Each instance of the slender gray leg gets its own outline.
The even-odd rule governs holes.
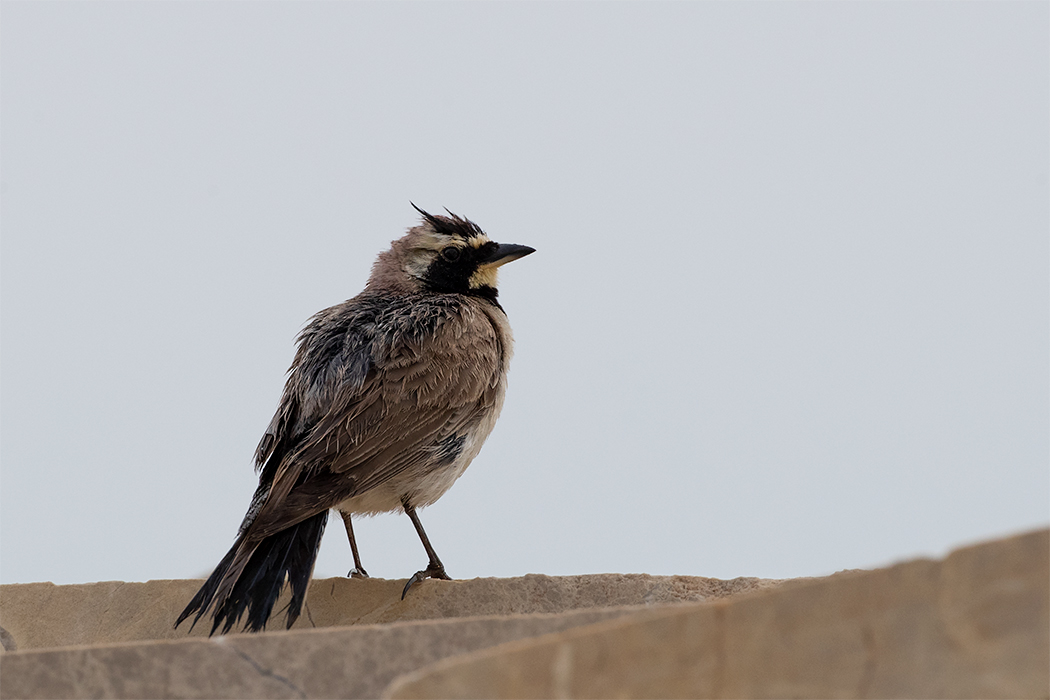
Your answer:
[[[354,568],[346,575],[351,578],[369,578],[368,574],[362,567],[353,530],[350,513],[339,511],[344,523],[354,561]]]
[[[433,548],[421,524],[414,507],[403,501],[404,510],[411,520],[429,557],[429,563],[427,568],[414,574],[405,585],[401,598],[404,599],[409,589],[415,584],[427,578],[447,580],[452,580],[445,572],[444,567]]]

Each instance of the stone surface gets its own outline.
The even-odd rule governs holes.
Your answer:
[[[301,629],[211,638],[170,626],[200,580],[60,586],[33,584],[0,586],[0,698],[118,698],[377,697],[382,691],[389,697],[1050,697],[1050,532],[1042,531],[957,550],[942,561],[918,560],[875,571],[848,572],[825,578],[787,581],[610,575],[424,582],[400,602],[401,581],[328,579],[313,582]]]
[[[506,579],[486,578],[452,581],[426,580],[414,587],[403,602],[400,598],[405,580],[332,578],[311,581],[305,610],[293,629],[464,617],[559,612],[630,605],[653,605],[710,600],[777,585],[778,581],[743,577],[728,581],[698,577],[604,574],[600,575],[554,577],[535,575]],[[105,582],[91,584],[58,586],[48,583],[0,585],[0,626],[7,630],[19,651],[66,646],[207,636],[210,627],[204,620],[190,633],[188,621],[176,630],[172,626],[178,615],[203,582],[199,580],[164,580],[141,583]],[[283,615],[275,615],[270,628],[283,631]],[[274,609],[280,611],[287,601],[283,598]]]
[[[395,677],[451,655],[465,653],[504,642],[565,629],[629,613],[636,607],[550,614],[484,617],[268,633],[257,635],[240,634],[204,639],[116,644],[14,653],[0,658],[0,698],[376,698]]]
[[[386,692],[389,698],[691,697],[732,698],[804,697],[1046,698],[1050,693],[1050,536],[1046,530],[957,550],[942,561],[918,560],[879,570],[847,573],[729,600],[651,611],[533,639],[523,640],[445,660],[401,678]]]

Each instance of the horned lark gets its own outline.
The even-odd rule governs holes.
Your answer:
[[[286,622],[290,628],[302,609],[329,509],[342,513],[354,559],[354,574],[364,575],[353,534],[351,516],[402,510],[409,516],[430,558],[427,567],[410,578],[402,594],[425,577],[449,579],[415,512],[437,501],[473,461],[494,426],[504,401],[513,335],[497,296],[497,268],[535,251],[532,247],[494,243],[475,223],[455,215],[436,216],[418,209],[423,221],[378,256],[364,291],[355,298],[317,313],[298,337],[298,348],[277,410],[254,455],[260,482],[232,547],[179,617],[176,626],[195,612],[194,624],[210,610],[213,616],[212,631],[229,632],[247,612],[245,630],[262,631],[287,578],[292,591]]]

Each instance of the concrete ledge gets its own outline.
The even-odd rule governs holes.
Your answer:
[[[1050,697],[1050,531],[1045,530],[957,550],[942,561],[918,560],[883,569],[788,581],[611,575],[422,582],[403,603],[399,597],[403,581],[328,579],[313,582],[301,629],[207,639],[171,629],[171,622],[201,582],[193,580],[63,586],[32,584],[0,586],[0,639],[7,651],[0,655],[0,698],[258,698],[389,697],[1025,697]]]
[[[919,560],[876,571],[849,573],[731,600],[658,611],[512,643],[441,662],[397,680],[387,692],[389,698],[703,697],[708,698],[761,698],[784,697],[831,698],[1047,698],[1050,691],[1050,532],[1042,531],[958,550],[940,562]]]
[[[776,586],[778,581],[743,577],[727,581],[698,577],[604,574],[600,575],[554,577],[535,575],[507,579],[487,578],[455,581],[426,580],[417,585],[403,602],[400,598],[405,580],[331,578],[311,581],[305,611],[292,629],[304,629],[417,620],[517,614],[554,613],[582,609],[704,601]],[[186,622],[177,631],[171,625],[204,581],[198,580],[160,580],[143,583],[105,582],[90,584],[57,586],[50,583],[12,584],[0,586],[0,623],[20,651],[63,646],[206,637],[210,627],[204,620],[191,632]],[[275,615],[270,625],[272,630],[283,630],[283,615]],[[276,610],[284,608],[286,597],[277,603]]]
[[[63,648],[7,654],[0,661],[0,697],[28,699],[153,698],[376,698],[395,677],[449,656],[628,614],[637,607],[551,614],[471,618],[281,632],[229,635],[224,637]]]

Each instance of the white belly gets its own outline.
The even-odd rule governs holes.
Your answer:
[[[506,375],[512,351],[513,339],[506,317],[501,311],[480,307],[497,332],[503,352],[498,378],[494,386],[495,392],[491,406],[465,435],[463,449],[453,462],[436,467],[426,462],[435,453],[421,454],[419,464],[363,493],[358,494],[340,503],[336,509],[342,512],[363,515],[373,515],[384,512],[403,511],[403,499],[407,498],[410,505],[417,508],[428,506],[437,501],[463,473],[480,451],[482,446],[494,427],[502,408],[506,390]]]
[[[415,469],[409,468],[396,477],[365,492],[352,497],[339,504],[336,509],[341,512],[363,515],[375,515],[379,513],[403,510],[402,499],[407,497],[412,506],[419,508],[433,504],[444,494],[463,473],[477,455],[494,426],[503,404],[503,391],[500,390],[497,403],[466,437],[462,451],[452,463],[436,468],[429,468],[424,464]]]

